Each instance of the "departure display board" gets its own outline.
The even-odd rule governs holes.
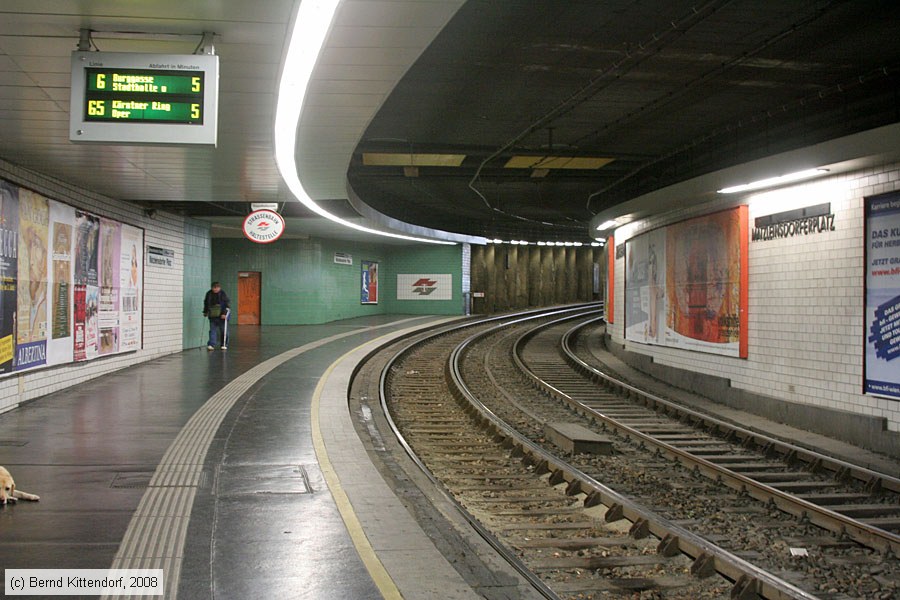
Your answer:
[[[87,84],[85,94],[85,121],[104,121],[108,122],[125,121],[171,123],[179,123],[191,125],[203,125],[203,115],[204,75],[190,72],[176,72],[161,74],[157,71],[126,69],[119,70],[88,68],[86,72]]]
[[[156,55],[121,53],[75,52],[73,58],[70,140],[74,142],[107,142],[129,144],[215,144],[218,85],[218,58],[210,55]]]

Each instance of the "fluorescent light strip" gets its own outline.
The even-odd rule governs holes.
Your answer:
[[[605,230],[616,226],[617,224],[615,220],[608,220],[603,223],[597,226],[595,230],[600,231]]]
[[[746,184],[728,187],[718,190],[717,193],[728,194],[754,190],[770,187],[814,177],[827,173],[829,169],[816,168],[796,172],[784,175],[760,180]]]
[[[296,147],[297,129],[314,67],[339,4],[341,0],[303,0],[300,4],[288,48],[279,85],[275,121],[275,160],[282,177],[292,194],[302,203],[316,214],[339,224],[362,232],[413,241],[439,244],[456,245],[452,242],[416,237],[376,230],[350,222],[328,212],[318,205],[306,192],[299,177],[296,162]]]

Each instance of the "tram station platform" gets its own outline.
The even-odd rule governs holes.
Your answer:
[[[162,568],[167,598],[213,599],[251,597],[337,599],[537,599],[537,592],[487,549],[470,530],[466,547],[448,554],[445,535],[435,532],[453,519],[422,524],[410,507],[409,494],[394,488],[371,460],[348,406],[348,385],[357,364],[376,347],[405,333],[434,327],[452,320],[445,317],[377,316],[312,326],[236,328],[227,351],[189,350],[126,369],[33,401],[0,416],[0,463],[11,471],[20,489],[41,495],[41,500],[0,507],[0,562],[4,569],[67,569]],[[749,417],[728,413],[710,403],[700,408],[746,423]],[[762,430],[779,426],[753,416],[752,427]],[[604,354],[603,358],[636,379],[640,376]],[[836,455],[851,452],[844,445],[833,446]],[[801,436],[800,432],[781,430],[782,437]]]
[[[393,336],[439,324],[448,318],[380,316],[345,320],[317,326],[236,328],[227,351],[189,350],[111,374],[69,390],[43,397],[0,416],[0,463],[8,468],[20,489],[40,495],[41,500],[0,507],[0,563],[7,569],[163,568],[167,598],[409,598],[528,598],[511,575],[499,586],[493,576],[467,582],[440,553],[373,466],[354,428],[347,404],[347,385],[355,365],[373,348]],[[478,585],[492,586],[492,593],[477,592]]]

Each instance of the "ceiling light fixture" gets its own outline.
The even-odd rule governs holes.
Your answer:
[[[617,222],[614,220],[608,220],[603,223],[597,226],[596,229],[598,231],[606,230],[617,226]]]
[[[467,156],[462,154],[386,153],[362,153],[362,162],[364,166],[386,166],[419,167],[427,166],[432,167],[459,167]]]
[[[728,187],[717,190],[717,193],[728,194],[754,190],[781,185],[822,175],[829,172],[828,169],[820,168],[814,168],[787,174],[755,181],[750,183]]]
[[[274,144],[276,164],[285,183],[295,198],[316,214],[344,226],[367,233],[412,241],[451,245],[456,242],[409,236],[377,230],[348,221],[328,212],[316,203],[305,191],[297,170],[296,153],[297,129],[314,68],[340,0],[304,0],[300,4],[290,37],[279,84],[275,120]]]
[[[511,157],[504,166],[504,168],[543,169],[567,169],[590,170],[599,169],[613,161],[615,159],[602,157],[578,157],[517,155]]]

